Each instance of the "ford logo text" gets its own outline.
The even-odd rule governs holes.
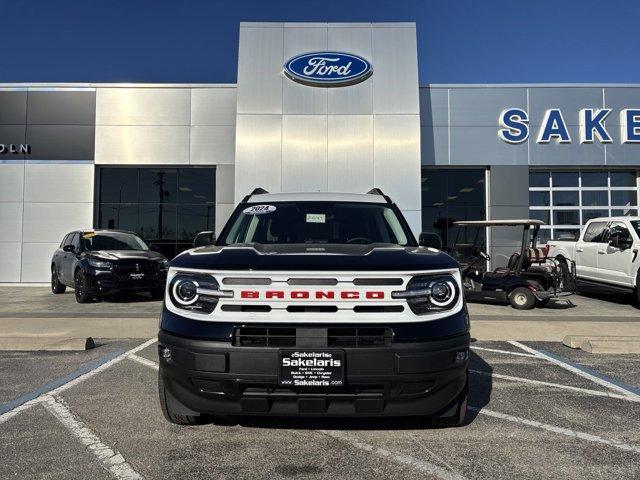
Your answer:
[[[336,87],[352,85],[364,81],[373,74],[372,64],[363,58],[353,54],[337,52],[314,52],[298,55],[288,60],[284,65],[284,74],[292,80],[305,85],[321,87]]]

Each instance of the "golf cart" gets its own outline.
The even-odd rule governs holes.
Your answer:
[[[516,309],[525,310],[544,305],[554,298],[567,297],[575,293],[575,263],[546,256],[549,250],[545,247],[537,247],[537,240],[540,227],[544,222],[532,219],[517,219],[513,220],[459,221],[453,225],[463,228],[477,228],[473,244],[459,244],[460,229],[450,254],[463,258],[460,265],[466,299],[472,301],[496,301],[509,303]],[[477,245],[480,231],[483,227],[515,227],[523,229],[521,245],[519,250],[510,256],[507,266],[483,273],[479,267],[481,262],[490,260],[490,256]]]

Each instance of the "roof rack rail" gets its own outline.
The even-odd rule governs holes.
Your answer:
[[[268,191],[261,187],[256,187],[258,188],[254,188],[254,190],[243,198],[242,203],[247,202],[252,195],[257,195],[270,193]]]
[[[376,187],[368,191],[367,194],[378,195],[382,196],[387,202],[387,203],[391,204],[393,203],[389,196],[383,193],[381,189]]]

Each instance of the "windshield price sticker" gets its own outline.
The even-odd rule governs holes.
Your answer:
[[[276,210],[276,207],[272,205],[254,205],[243,210],[243,214],[254,215],[259,215],[271,213]]]
[[[306,213],[306,222],[309,223],[326,223],[326,215],[324,214],[312,214],[308,213],[307,215]]]

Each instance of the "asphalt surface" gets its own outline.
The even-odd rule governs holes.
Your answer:
[[[23,353],[0,352],[0,408],[45,384],[104,358],[116,358],[31,404],[25,404],[0,416],[0,478],[62,478],[95,479],[122,478],[323,478],[344,479],[375,478],[466,478],[470,479],[557,478],[640,478],[640,397],[631,396],[640,385],[640,355],[598,356],[568,349],[557,343],[525,342],[523,346],[554,355],[627,389],[627,394],[534,356],[516,344],[505,342],[475,342],[472,347],[470,408],[464,427],[436,430],[417,420],[313,420],[240,418],[228,424],[179,427],[164,421],[157,400],[156,346],[152,343],[131,356],[113,356],[142,344],[140,340],[104,341],[100,347],[86,353]],[[555,384],[531,383],[526,380]]]

